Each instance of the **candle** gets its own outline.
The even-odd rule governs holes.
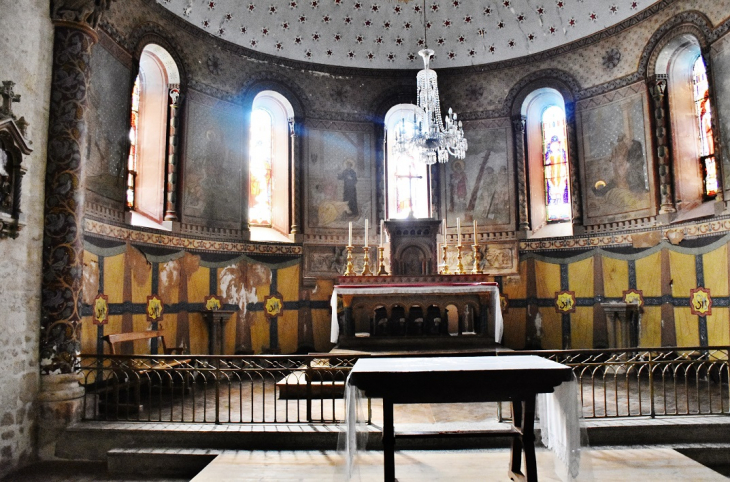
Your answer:
[[[382,248],[384,245],[384,220],[381,219],[380,224],[380,247]]]
[[[474,235],[473,236],[474,244],[477,244],[477,220],[474,220],[473,223],[473,231]]]
[[[457,246],[460,247],[461,247],[461,233],[460,218],[457,218]]]
[[[368,246],[368,219],[366,219],[365,222],[364,239],[365,237],[364,247],[367,248]]]
[[[349,235],[348,246],[352,246],[352,222],[349,222]]]
[[[446,220],[444,219],[442,222],[442,231],[443,243],[445,246],[448,245],[447,230]]]

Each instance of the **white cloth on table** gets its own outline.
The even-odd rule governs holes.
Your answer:
[[[494,322],[494,336],[495,342],[500,343],[503,335],[503,320],[498,286],[491,284],[436,285],[400,286],[335,286],[331,298],[332,315],[331,320],[331,342],[336,344],[339,340],[339,326],[337,312],[337,300],[339,295],[367,295],[390,294],[434,294],[490,293],[490,314]]]
[[[581,407],[578,394],[578,385],[574,374],[573,381],[565,382],[555,388],[554,393],[544,393],[538,394],[537,403],[537,413],[540,423],[540,434],[544,445],[553,452],[556,458],[556,472],[563,482],[569,482],[577,479],[580,469],[581,447],[581,438],[580,415]]]

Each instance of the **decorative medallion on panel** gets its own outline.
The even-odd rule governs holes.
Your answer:
[[[284,309],[284,301],[283,297],[280,293],[276,292],[276,293],[269,295],[264,298],[264,310],[266,318],[274,318],[281,315]]]
[[[205,309],[209,311],[216,311],[222,309],[222,299],[215,295],[211,295],[204,298]]]
[[[640,308],[644,306],[644,299],[642,290],[633,289],[623,290],[623,296],[622,301],[628,304],[630,303],[637,304]]]
[[[557,313],[563,314],[572,313],[576,311],[576,300],[575,291],[560,291],[555,293],[555,308]]]
[[[146,310],[147,320],[150,322],[157,322],[161,321],[163,316],[164,310],[164,304],[161,298],[157,295],[151,295],[147,297],[147,303]]]
[[[690,310],[693,315],[704,316],[712,315],[712,297],[709,289],[702,287],[698,287],[690,291]]]
[[[108,324],[109,308],[108,295],[102,294],[104,293],[100,293],[94,298],[93,313],[93,324],[98,325]]]

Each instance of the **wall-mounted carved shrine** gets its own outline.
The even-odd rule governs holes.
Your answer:
[[[32,151],[25,137],[28,124],[23,117],[18,120],[12,112],[12,103],[20,101],[20,95],[15,94],[13,90],[15,84],[11,81],[3,81],[0,90],[2,101],[0,105],[0,239],[9,238],[16,238],[23,225],[20,221],[21,208],[20,210],[22,178],[26,171],[22,165],[23,155],[29,155]]]

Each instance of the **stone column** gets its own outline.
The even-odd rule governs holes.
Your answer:
[[[168,137],[167,156],[165,193],[166,197],[164,221],[177,221],[177,192],[178,166],[179,154],[178,149],[179,135],[179,118],[180,104],[182,101],[179,85],[171,84],[169,91],[170,100],[168,118]]]
[[[530,231],[528,204],[527,175],[526,144],[525,132],[526,126],[526,118],[521,115],[512,117],[513,128],[515,161],[517,174],[518,200],[518,230],[523,231]]]
[[[103,11],[108,8],[110,1],[91,0],[71,3],[58,0],[52,2],[52,16],[55,28],[45,189],[41,339],[41,373],[73,373],[79,369],[78,355],[80,348],[80,314],[82,299],[84,193],[87,134],[87,95],[90,78],[91,48],[98,39],[95,29]]]
[[[659,214],[667,214],[676,212],[673,200],[673,191],[671,171],[671,146],[668,135],[669,131],[666,101],[667,75],[663,74],[656,74],[646,81],[653,101],[654,115],[654,139],[656,144],[657,162],[657,167],[659,178],[660,206]]]
[[[87,95],[90,78],[91,48],[98,39],[95,31],[101,15],[109,6],[111,0],[92,0],[71,3],[56,0],[52,3],[51,14],[55,27],[45,189],[43,257],[41,339],[40,346],[41,392],[39,396],[39,454],[43,457],[53,457],[56,442],[66,426],[80,419],[84,391],[79,385],[82,377],[79,373],[80,327],[82,297],[84,200],[87,133]]]
[[[297,235],[301,234],[299,227],[301,223],[300,214],[301,209],[300,192],[301,179],[300,172],[301,161],[300,156],[302,149],[300,149],[301,136],[296,132],[300,129],[301,121],[293,117],[288,119],[290,142],[290,151],[289,149],[290,158],[290,235],[296,239]]]

